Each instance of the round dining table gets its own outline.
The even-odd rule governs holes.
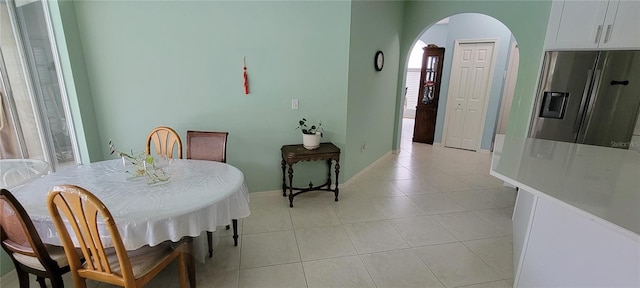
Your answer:
[[[172,159],[163,168],[170,177],[168,181],[150,184],[145,177],[132,177],[126,170],[121,159],[115,159],[67,168],[31,181],[11,191],[28,213],[44,243],[61,246],[62,244],[47,208],[47,195],[54,186],[65,184],[73,184],[84,188],[98,197],[106,206],[112,214],[127,250],[137,249],[145,245],[153,246],[168,240],[175,242],[180,241],[184,236],[195,237],[199,236],[205,231],[215,231],[217,227],[230,224],[233,219],[240,219],[249,216],[249,195],[243,173],[234,166],[221,162],[198,160]],[[204,259],[206,240],[204,245],[196,243],[194,252],[196,258]],[[111,244],[110,238],[104,238],[105,246]],[[99,224],[99,229],[107,231],[105,226]]]
[[[35,159],[0,159],[0,188],[10,189],[19,186],[43,175],[49,172],[49,163]]]

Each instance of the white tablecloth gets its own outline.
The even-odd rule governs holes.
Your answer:
[[[232,219],[239,219],[249,216],[249,196],[242,172],[231,165],[212,161],[175,159],[164,169],[171,175],[170,181],[160,184],[148,185],[145,178],[131,179],[125,172],[121,160],[117,159],[77,166],[50,174],[12,190],[13,194],[22,204],[32,219],[43,242],[55,245],[62,245],[46,206],[47,195],[53,186],[64,184],[73,184],[85,188],[102,200],[114,217],[126,249],[131,250],[147,245],[153,246],[167,240],[177,241],[186,236],[199,236],[204,231],[215,231],[216,227],[230,224]],[[106,245],[110,245],[110,238],[105,238]]]
[[[34,159],[0,159],[0,188],[11,189],[21,185],[31,180],[39,177],[49,172],[49,164],[43,161]]]

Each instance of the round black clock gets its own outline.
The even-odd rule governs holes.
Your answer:
[[[384,63],[384,55],[382,51],[378,51],[375,53],[374,62],[374,67],[376,71],[380,71],[383,69]]]

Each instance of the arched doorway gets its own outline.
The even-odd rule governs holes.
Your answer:
[[[443,62],[442,76],[433,137],[433,145],[459,148],[476,151],[491,151],[494,137],[498,130],[498,123],[502,113],[501,123],[507,123],[509,107],[500,107],[504,105],[510,105],[514,92],[510,83],[514,83],[518,68],[511,56],[516,51],[515,38],[509,28],[497,19],[483,14],[471,13],[462,13],[446,18],[426,28],[414,41],[413,51],[424,43],[433,46],[443,47],[445,51]],[[412,115],[406,115],[409,108],[399,112],[404,116],[401,139],[405,140],[413,138],[406,132],[413,131],[404,125],[424,124],[407,120]],[[465,66],[460,63],[477,56],[475,60],[487,62],[484,67],[471,63]],[[407,65],[405,84],[408,93],[412,89],[407,85],[413,85],[409,76],[411,65]],[[466,146],[456,145],[455,141],[446,141],[457,137],[468,142]],[[408,63],[415,62],[414,56],[409,55]],[[406,102],[411,103],[410,95],[407,95]],[[474,69],[484,72],[474,74]],[[479,88],[475,84],[486,85]]]

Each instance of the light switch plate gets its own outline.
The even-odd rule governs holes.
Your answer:
[[[298,99],[292,99],[291,104],[291,109],[293,110],[297,110],[299,108],[299,104]]]

